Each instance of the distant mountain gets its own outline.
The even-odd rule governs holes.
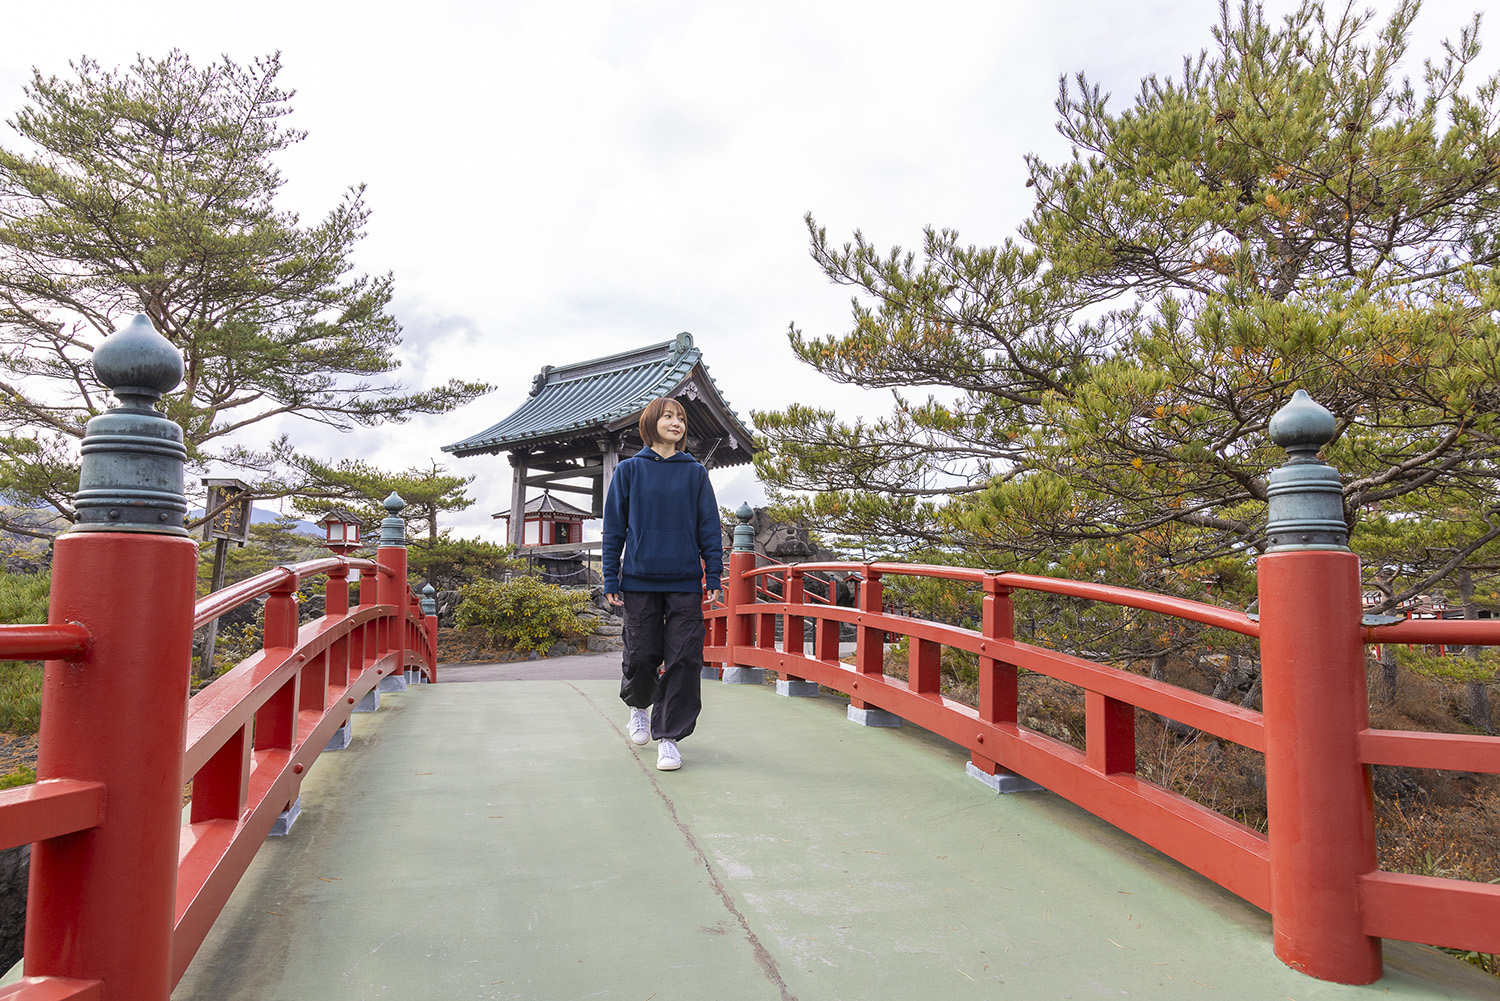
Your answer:
[[[252,505],[251,514],[251,520],[252,524],[271,522],[278,520],[282,515],[278,512],[257,507]],[[324,534],[323,530],[315,523],[300,519],[296,521],[297,530],[302,533],[315,535],[321,538]]]
[[[54,516],[40,509],[25,509],[4,505],[4,509],[8,516],[20,522],[41,530],[57,531],[61,526],[52,520]],[[48,549],[48,541],[19,535],[0,534],[0,554],[21,551],[43,553]],[[251,523],[256,524],[274,522],[282,516],[279,512],[251,505]],[[322,539],[325,533],[316,523],[298,519],[294,523],[297,532]],[[196,508],[187,512],[188,521],[200,518],[204,509]],[[201,527],[191,534],[201,537]],[[0,498],[1,506],[4,498]]]
[[[282,516],[279,512],[251,505],[251,524],[259,524],[277,521]],[[312,535],[321,539],[324,535],[323,530],[317,525],[309,521],[299,519],[294,522],[296,529],[299,533]],[[189,521],[202,517],[204,509],[196,508],[190,510],[187,516]],[[193,534],[201,534],[201,528]]]

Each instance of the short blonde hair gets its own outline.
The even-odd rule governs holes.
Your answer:
[[[661,397],[651,401],[643,411],[638,423],[639,432],[644,443],[653,448],[659,443],[655,433],[657,423],[670,407],[680,413],[685,425],[687,420],[686,410],[678,400],[668,397]]]

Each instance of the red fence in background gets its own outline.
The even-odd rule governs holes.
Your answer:
[[[1273,552],[1259,559],[1260,617],[1199,603],[1097,584],[957,568],[886,563],[835,563],[756,567],[754,552],[735,551],[725,578],[726,607],[708,611],[706,661],[775,670],[782,679],[810,681],[849,695],[853,709],[883,709],[965,746],[982,773],[1014,772],[1041,784],[1271,913],[1276,953],[1286,964],[1323,980],[1368,984],[1381,976],[1381,937],[1500,953],[1500,886],[1379,871],[1376,862],[1370,764],[1500,773],[1500,737],[1370,730],[1363,646],[1381,642],[1500,644],[1500,621],[1429,621],[1363,626],[1357,557],[1346,550]],[[1037,591],[1147,610],[1260,639],[1264,713],[1014,639],[1012,593]],[[1156,713],[1265,754],[1270,832],[1260,833],[1136,774],[1135,710]],[[981,628],[974,631],[882,611],[882,577],[916,575],[966,583],[983,590]],[[1019,670],[1038,672],[1083,689],[1086,713],[1085,751],[1024,726],[1017,718]],[[978,655],[979,707],[954,702],[940,693],[940,656],[944,646]],[[832,607],[806,600],[803,577],[815,572],[859,577],[857,607]],[[908,637],[908,680],[884,675],[887,635]],[[839,660],[839,629],[846,622],[858,630],[852,665]],[[781,600],[765,601],[764,579],[773,575],[782,579]],[[804,649],[804,622],[813,622],[813,650]]]
[[[374,561],[330,558],[281,567],[194,602],[198,547],[184,536],[83,531],[56,540],[48,626],[0,626],[0,659],[46,659],[36,784],[0,792],[0,848],[33,843],[23,981],[0,990],[6,999],[166,999],[272,826],[296,801],[303,776],[360,702],[386,678],[403,678],[413,668],[435,682],[435,615],[426,614],[406,584],[406,549],[383,545]],[[264,595],[264,646],[188,700],[193,628]],[[297,589],[317,577],[325,578],[325,616],[299,625]],[[359,605],[349,606],[350,570],[364,573]],[[191,805],[183,809],[184,784],[191,782]]]

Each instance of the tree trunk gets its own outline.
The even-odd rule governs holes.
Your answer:
[[[1197,729],[1157,713],[1157,717],[1168,731],[1179,737],[1190,738],[1197,735]],[[1165,681],[1165,661],[1166,657],[1164,653],[1153,656],[1150,671],[1150,676],[1153,680]]]
[[[1468,715],[1470,724],[1487,733],[1494,733],[1492,721],[1487,681],[1477,680],[1466,683],[1468,702]],[[1470,572],[1466,569],[1459,571],[1457,581],[1465,620],[1478,619],[1478,609],[1473,600],[1473,584]],[[1477,663],[1481,660],[1480,646],[1468,645],[1463,653]]]
[[[1382,684],[1380,690],[1380,696],[1383,704],[1393,706],[1396,700],[1397,686],[1397,666],[1395,649],[1391,644],[1387,643],[1381,645],[1380,661]]]
[[[1469,723],[1488,734],[1495,734],[1492,717],[1488,686],[1487,682],[1476,681],[1467,683]]]

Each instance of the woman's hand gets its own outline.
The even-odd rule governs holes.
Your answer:
[[[623,601],[622,596],[618,593],[607,593],[605,597],[607,604],[618,606],[623,605]]]
[[[717,602],[721,599],[722,591],[718,589],[706,592],[706,599],[711,603]]]

